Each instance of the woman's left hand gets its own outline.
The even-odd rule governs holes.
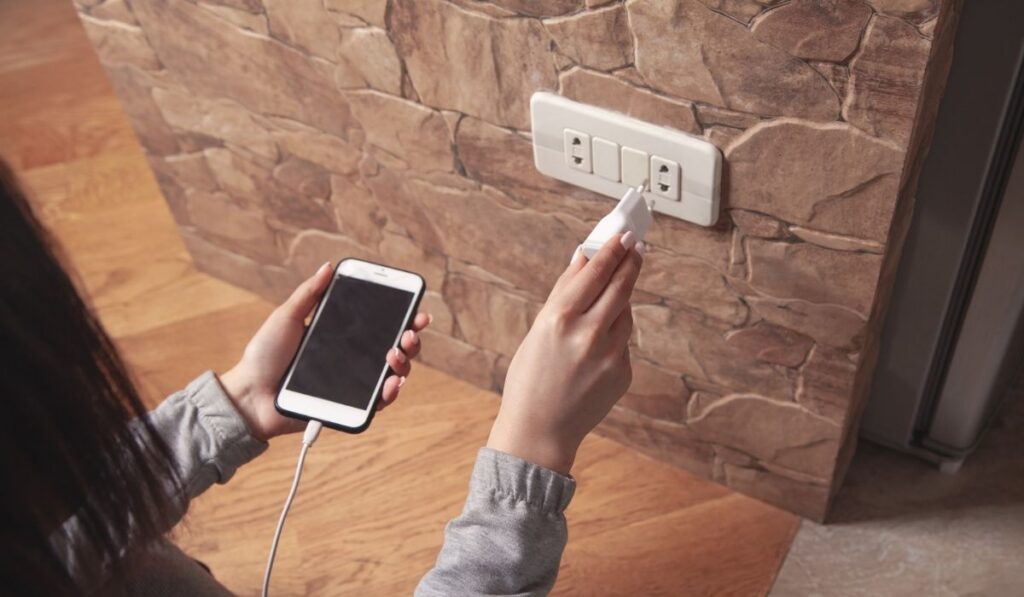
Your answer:
[[[300,344],[304,331],[306,318],[311,314],[330,283],[333,273],[330,263],[325,263],[313,276],[301,284],[285,302],[274,310],[247,345],[241,359],[233,368],[219,376],[221,384],[248,425],[255,438],[265,441],[282,434],[297,432],[305,428],[307,422],[283,416],[277,412],[274,403],[279,386]],[[384,381],[382,400],[377,404],[379,410],[396,401],[400,389],[411,370],[411,361],[420,351],[420,341],[418,333],[429,325],[431,318],[428,314],[418,313],[414,319],[412,329],[402,335],[399,348],[391,349],[384,358],[395,373]]]

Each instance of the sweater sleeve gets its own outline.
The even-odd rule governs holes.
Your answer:
[[[222,388],[214,373],[206,372],[181,390],[168,397],[155,409],[146,415],[158,435],[166,442],[179,475],[180,489],[168,480],[165,486],[174,510],[168,513],[167,525],[173,526],[184,516],[190,501],[214,484],[227,482],[239,467],[257,456],[267,448],[267,444],[252,437],[246,424]],[[90,592],[105,583],[107,563],[100,560],[83,539],[87,535],[78,516],[74,514],[50,536],[51,546],[63,561],[83,592]],[[132,421],[131,425],[140,427],[141,421]]]
[[[268,444],[254,438],[213,372],[208,371],[191,382],[186,388],[171,395],[146,416],[154,428],[167,445],[178,471],[182,494],[173,496],[175,505],[180,509],[174,522],[184,515],[190,501],[200,495],[215,483],[222,484],[227,482],[239,467],[253,459],[267,449]]]
[[[462,514],[447,524],[444,543],[435,565],[422,579],[416,591],[418,597],[453,595],[547,595],[555,583],[563,550],[567,540],[567,527],[564,512],[574,493],[576,483],[573,479],[499,451],[484,448],[479,451],[470,482],[469,493]]]

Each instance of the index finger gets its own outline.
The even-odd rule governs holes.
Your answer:
[[[568,306],[575,311],[581,313],[587,311],[607,285],[623,259],[635,245],[635,237],[632,231],[628,231],[624,234],[614,236],[606,242],[600,250],[565,286]]]

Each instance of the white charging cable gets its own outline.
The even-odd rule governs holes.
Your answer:
[[[316,440],[322,427],[319,421],[312,420],[307,424],[302,441],[302,446],[298,460],[293,482],[280,516],[274,535],[265,572],[261,597],[268,597],[271,574],[280,538],[284,524],[293,500],[297,492],[307,452]]]

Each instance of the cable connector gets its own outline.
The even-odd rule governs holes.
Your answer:
[[[285,521],[298,488],[306,456],[308,451],[316,441],[322,428],[322,422],[310,419],[303,435],[302,444],[292,485],[283,507],[274,535],[266,567],[261,597],[268,597],[270,580],[277,549]]]

